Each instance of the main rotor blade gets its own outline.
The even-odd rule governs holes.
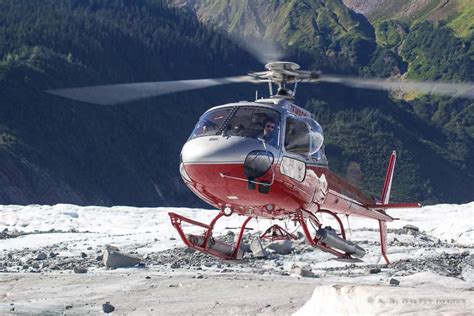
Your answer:
[[[230,77],[211,79],[202,79],[174,81],[150,82],[119,84],[92,86],[72,88],[48,90],[45,92],[55,95],[75,100],[94,104],[105,105],[111,105],[128,102],[140,99],[178,92],[234,83],[255,82],[255,79],[249,76],[237,76],[235,77]]]
[[[474,82],[454,83],[437,82],[425,81],[421,82],[408,80],[399,81],[387,79],[368,79],[362,78],[331,75],[326,75],[322,74],[318,80],[319,81],[343,84],[344,85],[357,88],[394,91],[409,92],[414,91],[429,94],[433,94],[474,99]]]

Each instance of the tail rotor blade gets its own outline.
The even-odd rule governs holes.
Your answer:
[[[321,75],[318,81],[343,84],[350,87],[366,89],[395,91],[408,92],[414,91],[429,94],[433,94],[456,97],[461,97],[474,99],[474,82],[454,83],[436,82],[424,81],[422,82],[407,80],[400,81],[387,79],[370,79],[332,75]]]
[[[174,81],[152,82],[131,83],[106,85],[72,88],[48,90],[45,92],[58,96],[79,101],[95,104],[104,105],[111,105],[129,102],[136,100],[158,96],[166,94],[178,92],[234,83],[255,82],[255,79],[249,76],[237,76],[235,77],[230,77],[211,79],[202,79]]]

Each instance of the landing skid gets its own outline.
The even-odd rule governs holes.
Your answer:
[[[210,224],[207,224],[190,219],[175,213],[169,213],[172,225],[175,227],[186,246],[197,250],[220,258],[226,260],[237,260],[242,258],[243,253],[240,248],[244,232],[248,223],[253,217],[249,216],[244,220],[234,245],[215,240],[212,235],[215,224],[221,217],[227,215],[221,210],[218,215],[212,220]],[[293,213],[292,220],[299,223],[308,242],[312,246],[335,256],[340,259],[349,260],[355,262],[360,259],[351,257],[355,252],[349,247],[359,247],[346,240],[345,230],[341,220],[335,213],[327,210],[318,210],[316,214],[321,213],[327,214],[333,217],[336,221],[339,227],[337,232],[327,227],[322,230],[322,224],[314,214],[305,210],[298,210]],[[272,240],[295,239],[297,238],[278,225],[272,225],[259,238]],[[203,234],[184,234],[182,223],[198,226],[204,229]],[[380,223],[381,235],[382,253],[387,263],[389,263],[386,254],[386,231],[384,223]],[[325,230],[331,232],[332,239],[343,243],[347,247],[343,247],[333,243],[328,244],[328,239],[317,234]]]
[[[240,247],[245,228],[248,223],[252,218],[250,216],[246,218],[240,230],[237,241],[235,245],[231,245],[220,241],[216,241],[212,236],[212,232],[216,223],[225,213],[221,210],[218,215],[212,220],[210,224],[206,224],[193,220],[187,218],[175,213],[169,213],[172,225],[175,227],[184,243],[189,247],[197,250],[220,258],[226,260],[234,260],[242,258],[242,253]],[[193,225],[199,226],[205,229],[202,235],[185,234],[181,225],[184,222]]]

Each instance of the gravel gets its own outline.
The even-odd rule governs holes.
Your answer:
[[[368,274],[380,274],[389,277],[410,275],[418,272],[431,271],[440,275],[462,279],[463,270],[474,267],[471,247],[460,247],[452,243],[441,241],[421,231],[411,227],[388,230],[397,236],[391,239],[389,246],[416,248],[422,250],[432,250],[429,256],[414,256],[409,259],[398,260],[389,265],[383,264],[368,264],[361,267],[354,263],[345,265],[320,268],[316,271],[311,268],[311,262],[303,262],[304,255],[316,250],[300,240],[278,244],[292,245],[283,251],[277,251],[270,249],[269,245],[276,245],[270,241],[265,240],[261,241],[266,257],[254,256],[250,251],[250,244],[255,241],[254,236],[245,233],[241,249],[246,249],[242,260],[225,261],[189,248],[176,248],[158,252],[153,252],[141,257],[135,251],[133,256],[140,257],[141,261],[134,269],[142,267],[151,268],[159,272],[168,272],[175,270],[194,272],[197,277],[204,271],[209,270],[219,273],[232,273],[237,270],[248,273],[283,276],[294,275],[305,278],[322,277],[326,275]],[[69,271],[73,273],[87,273],[95,269],[105,269],[102,254],[105,247],[119,251],[116,247],[105,245],[99,246],[95,249],[88,247],[84,252],[72,253],[68,251],[68,245],[64,243],[59,243],[36,250],[32,250],[27,248],[0,252],[0,272],[14,272],[45,273],[57,271]],[[230,232],[215,239],[232,244],[235,236]],[[4,230],[0,238],[15,238],[24,234],[17,232],[13,233]],[[378,247],[378,243],[371,241],[363,240],[356,243],[362,245],[374,245]],[[285,262],[296,262],[290,268]],[[412,237],[403,239],[403,235]]]

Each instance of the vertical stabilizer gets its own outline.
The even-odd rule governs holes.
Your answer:
[[[390,157],[385,179],[384,184],[384,186],[381,195],[381,200],[382,204],[388,204],[389,202],[392,183],[392,182],[394,171],[396,160],[396,153],[397,152],[393,151]]]

